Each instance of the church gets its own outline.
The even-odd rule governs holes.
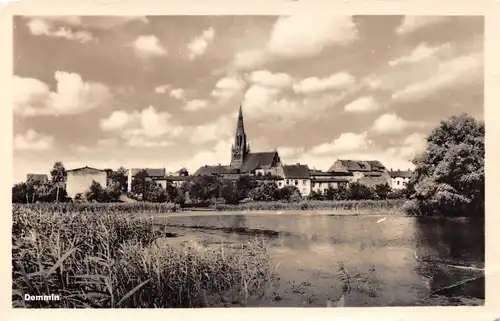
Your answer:
[[[277,151],[262,152],[252,153],[250,149],[250,145],[247,140],[247,136],[245,130],[242,108],[240,105],[236,128],[235,135],[231,150],[230,165],[217,165],[213,166],[207,165],[201,167],[193,174],[198,176],[215,175],[219,175],[228,178],[232,178],[236,179],[239,175],[244,174],[251,175],[260,174],[264,175],[268,173],[273,175],[277,174],[278,169],[281,165],[281,160]]]

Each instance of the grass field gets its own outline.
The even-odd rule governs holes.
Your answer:
[[[273,268],[268,257],[266,245],[256,240],[239,247],[227,247],[219,246],[201,249],[186,243],[180,248],[159,244],[158,239],[168,236],[159,226],[154,226],[151,219],[137,217],[129,214],[141,209],[165,211],[169,205],[75,204],[39,204],[29,206],[17,205],[13,207],[12,261],[13,267],[13,307],[108,308],[122,307],[147,308],[187,307],[217,306],[223,297],[232,297],[233,303],[243,305],[249,297],[259,296],[273,280]],[[24,294],[37,295],[60,295],[61,301],[24,301]]]

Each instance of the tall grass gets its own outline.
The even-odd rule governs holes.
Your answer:
[[[184,245],[179,248],[157,242],[158,238],[166,235],[162,228],[153,225],[152,221],[144,218],[136,219],[131,214],[110,212],[93,213],[44,211],[36,210],[27,206],[15,206],[13,210],[12,260],[13,294],[13,307],[96,308],[140,308],[198,307],[215,305],[213,299],[230,293],[235,295],[242,305],[248,297],[261,295],[267,284],[275,278],[265,244],[255,241],[241,247],[224,247],[202,248],[192,245]],[[60,294],[61,301],[24,301],[24,294],[37,295]]]
[[[21,208],[26,209],[30,209],[34,211],[47,212],[52,212],[65,213],[69,212],[76,213],[104,213],[108,212],[117,213],[130,213],[149,212],[158,213],[175,212],[179,210],[179,205],[172,203],[151,203],[147,202],[125,203],[103,203],[91,202],[73,203],[67,202],[69,203],[42,203],[20,204],[13,204],[13,212]]]
[[[370,211],[400,211],[405,201],[403,200],[368,200],[354,201],[350,200],[346,201],[331,201],[307,200],[306,201],[296,202],[282,202],[278,201],[270,202],[256,202],[244,203],[236,205],[220,204],[212,207],[215,209],[221,211],[242,211],[265,210],[318,210],[353,211],[367,210]]]

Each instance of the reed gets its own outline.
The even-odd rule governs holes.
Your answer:
[[[15,206],[13,210],[12,258],[13,270],[13,290],[12,299],[14,307],[43,308],[163,308],[216,306],[226,295],[232,295],[240,305],[244,305],[248,297],[261,295],[269,282],[275,278],[267,251],[267,246],[262,241],[254,240],[243,246],[233,247],[222,246],[200,247],[190,243],[176,247],[158,241],[167,235],[162,226],[155,226],[151,219],[137,217],[131,214],[102,209],[107,207],[96,207],[101,213],[77,211],[68,211],[67,207],[58,205],[52,208],[58,210],[65,207],[66,211],[45,211],[27,206]],[[24,301],[24,294],[37,295],[60,295],[59,301]]]

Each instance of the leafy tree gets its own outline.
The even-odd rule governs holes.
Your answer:
[[[152,202],[166,202],[167,200],[167,195],[165,189],[157,184],[157,183],[151,180],[147,180],[146,183],[145,193],[143,197],[144,202],[145,201]]]
[[[121,193],[126,193],[128,188],[128,170],[123,167],[119,167],[117,171],[110,170],[108,173],[108,179],[109,183],[116,183],[118,184],[119,190]]]
[[[277,185],[273,182],[267,182],[265,181],[261,183],[256,187],[249,192],[248,197],[254,200],[255,201],[273,201],[278,199],[278,189]]]
[[[278,190],[278,199],[284,201],[288,202],[293,201],[300,201],[301,199],[301,195],[299,190],[296,186],[292,186],[288,185],[283,187]]]
[[[238,204],[240,200],[240,194],[235,183],[229,180],[224,180],[221,189],[221,196],[225,201],[228,204]]]
[[[27,183],[23,182],[21,183],[15,184],[12,188],[12,203],[27,203],[29,198],[28,193],[28,187]]]
[[[466,114],[460,114],[440,123],[427,138],[427,147],[425,151],[413,160],[416,167],[414,174],[408,185],[411,201],[408,208],[410,212],[428,215],[462,216],[475,215],[484,217],[484,167],[485,149],[484,142],[485,128],[483,123]]]
[[[324,199],[327,200],[345,200],[349,199],[349,191],[345,185],[344,184],[340,184],[336,187],[334,187],[330,185],[324,192]]]
[[[106,193],[104,189],[99,182],[93,181],[92,182],[92,183],[88,190],[85,193],[85,197],[88,201],[92,201],[101,202],[106,200]]]
[[[53,184],[56,190],[55,200],[57,202],[61,200],[60,191],[60,190],[64,188],[66,182],[67,174],[66,170],[62,162],[61,161],[57,161],[56,163],[55,161],[53,168],[50,173],[51,175],[51,181]]]
[[[379,184],[374,187],[374,192],[378,198],[383,200],[387,199],[392,190],[389,184]]]
[[[122,186],[119,182],[115,181],[110,181],[104,191],[106,201],[109,201],[114,202],[118,201],[122,193]]]
[[[136,195],[140,195],[143,200],[145,200],[146,196],[145,195],[147,191],[146,187],[148,178],[148,174],[146,170],[144,169],[138,172],[132,179],[131,186],[131,190],[132,194]]]
[[[187,169],[186,168],[182,168],[177,172],[179,172],[179,176],[189,176],[189,173]]]
[[[311,200],[323,200],[325,199],[323,193],[320,191],[312,190],[309,196],[307,197]]]
[[[171,183],[169,182],[167,182],[165,191],[166,193],[166,197],[168,202],[172,202],[177,203],[177,201],[179,198],[179,196],[181,193],[179,189]]]
[[[356,182],[349,184],[348,193],[348,199],[353,200],[366,200],[373,199],[376,195],[373,189],[363,184]]]
[[[255,188],[256,188],[258,184],[256,180],[255,179],[248,175],[241,175],[236,182],[236,187],[239,193],[239,199],[241,200],[245,199],[249,196],[249,192]]]

